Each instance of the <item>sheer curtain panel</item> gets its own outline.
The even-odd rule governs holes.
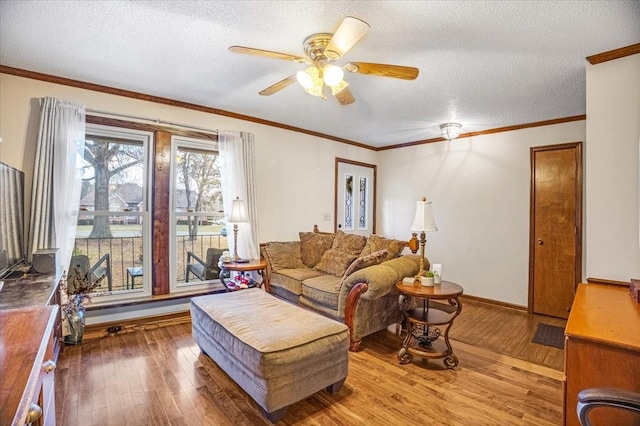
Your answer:
[[[254,152],[255,148],[254,134],[247,132],[240,132],[221,130],[218,134],[219,148],[222,159],[222,189],[225,213],[227,217],[231,212],[232,201],[237,197],[244,200],[247,216],[249,221],[245,223],[238,223],[238,254],[243,258],[259,259],[260,255],[258,247],[257,204],[255,173],[255,165]],[[233,232],[228,232],[228,242],[230,248],[234,246],[234,237]]]
[[[78,213],[82,177],[81,162],[84,149],[85,127],[85,107],[80,105],[49,97],[40,98],[40,123],[35,155],[32,190],[28,257],[31,262],[33,251],[44,248],[58,248],[59,270],[66,270],[69,265],[74,244]]]

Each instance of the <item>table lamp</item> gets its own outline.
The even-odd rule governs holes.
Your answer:
[[[234,253],[232,259],[235,263],[241,258],[238,256],[237,245],[238,223],[244,222],[248,222],[246,211],[244,205],[244,201],[239,199],[237,196],[232,202],[232,206],[231,213],[228,219],[228,222],[233,223],[234,241]]]
[[[418,274],[415,278],[418,279],[424,274],[424,256],[426,240],[426,232],[438,231],[433,216],[431,201],[426,201],[426,197],[422,197],[422,200],[417,202],[417,204],[414,221],[410,231],[420,232],[420,266]]]

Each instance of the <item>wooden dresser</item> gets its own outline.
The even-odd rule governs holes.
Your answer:
[[[580,426],[576,413],[577,395],[581,390],[591,387],[613,387],[640,392],[640,305],[632,299],[628,286],[608,284],[579,284],[566,327],[565,354],[564,411],[564,425]],[[590,416],[596,425],[632,424],[638,417],[608,408],[602,408],[593,411]]]
[[[54,345],[57,339],[53,332],[60,317],[58,305],[38,306],[12,310],[0,311],[0,425],[22,425],[26,424],[43,425],[56,425],[54,392],[55,379]]]
[[[4,278],[4,285],[0,295],[0,311],[11,310],[46,305],[60,305],[61,301],[60,286],[60,276],[53,274],[42,274],[28,273],[15,278]],[[59,354],[64,350],[61,322],[59,317],[53,333],[57,336],[54,346],[54,361],[57,361]]]

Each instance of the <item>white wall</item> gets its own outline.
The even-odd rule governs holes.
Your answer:
[[[639,175],[640,161],[640,54],[594,65],[587,64],[587,124],[586,177],[586,258],[587,276],[625,281],[640,277],[640,179]]]
[[[433,202],[433,209],[438,231],[427,234],[426,254],[431,262],[443,264],[443,278],[462,284],[466,294],[523,306],[528,304],[530,181],[530,147],[581,141],[585,141],[585,121],[574,122],[428,144],[380,152],[378,182],[380,205],[378,222],[381,235],[409,236],[416,203],[423,195]]]

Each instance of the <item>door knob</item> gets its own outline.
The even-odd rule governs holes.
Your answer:
[[[537,239],[537,244],[539,245],[543,245],[543,240],[541,239]]]

